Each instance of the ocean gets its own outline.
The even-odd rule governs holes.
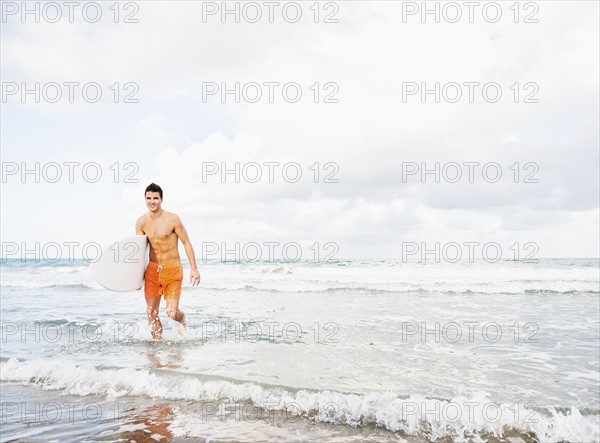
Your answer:
[[[165,329],[163,341],[153,341],[146,321],[143,291],[120,293],[106,291],[95,283],[84,260],[54,262],[5,260],[1,269],[1,321],[0,401],[1,441],[43,441],[370,442],[596,442],[600,440],[600,264],[598,259],[540,259],[538,263],[480,261],[457,263],[405,262],[390,259],[323,262],[200,263],[202,282],[198,288],[189,287],[189,267],[186,263],[180,307],[187,314],[187,331],[166,318],[163,301],[160,314]]]

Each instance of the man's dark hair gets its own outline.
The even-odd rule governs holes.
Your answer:
[[[147,192],[158,192],[162,201],[163,198],[163,193],[162,188],[158,185],[154,183],[151,183],[145,190],[144,196]]]

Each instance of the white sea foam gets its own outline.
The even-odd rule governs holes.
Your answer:
[[[216,379],[204,375],[180,372],[139,370],[129,368],[115,369],[100,369],[59,360],[42,360],[20,361],[14,358],[0,363],[0,381],[34,384],[46,390],[55,390],[74,395],[102,395],[110,399],[126,396],[146,396],[157,399],[172,400],[188,400],[202,402],[250,402],[257,407],[293,415],[300,415],[319,422],[353,426],[377,425],[405,435],[426,436],[431,439],[450,437],[457,441],[465,441],[474,437],[503,436],[511,430],[521,433],[533,432],[540,441],[596,441],[600,436],[598,430],[600,424],[598,410],[584,416],[576,406],[545,406],[537,410],[526,405],[495,403],[485,392],[448,399],[431,398],[416,394],[401,397],[393,392],[374,392],[363,394],[296,389],[283,386],[265,385],[253,382]]]
[[[214,263],[201,265],[202,279],[201,290],[245,290],[249,288],[267,291],[304,293],[309,292],[349,291],[418,292],[503,294],[574,293],[600,293],[597,267],[592,260],[559,265],[554,261],[541,262],[537,264],[502,262],[492,264],[481,261],[473,263],[416,263],[384,262],[374,261],[345,261],[343,266],[329,262],[316,264],[303,262],[282,264],[266,263],[239,264],[235,263]],[[103,290],[93,279],[88,267],[78,264],[57,266],[32,264],[20,264],[16,266],[3,265],[0,287],[17,289],[68,288]]]

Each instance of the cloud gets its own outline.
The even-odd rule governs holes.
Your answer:
[[[139,130],[138,132],[142,135],[148,136],[157,142],[164,142],[167,136],[167,134],[163,126],[163,125],[167,117],[160,115],[152,115],[144,118],[140,120],[139,125]]]
[[[114,223],[127,223],[145,210],[141,196],[150,180],[159,183],[165,189],[165,207],[180,214],[198,237],[212,239],[338,241],[348,254],[394,256],[402,240],[465,240],[539,241],[550,254],[590,254],[589,240],[597,239],[598,178],[598,4],[583,1],[574,7],[559,2],[540,5],[539,24],[514,23],[511,16],[494,25],[479,19],[474,23],[402,23],[402,2],[350,2],[339,4],[339,23],[327,24],[304,20],[298,23],[202,23],[202,2],[141,2],[138,24],[70,23],[2,26],[3,75],[16,80],[64,81],[133,82],[140,84],[139,105],[62,106],[65,117],[52,122],[46,152],[66,152],[59,142],[74,133],[91,151],[97,148],[89,139],[106,148],[103,157],[129,156],[140,164],[139,184],[120,184],[121,202],[114,205]],[[221,101],[218,95],[202,97],[205,82],[231,87],[258,83],[264,98],[257,103]],[[420,95],[402,97],[407,81],[422,87],[458,83],[463,99],[456,103],[421,102]],[[43,151],[27,137],[6,130],[3,139],[15,157],[24,143],[32,157]],[[57,115],[57,108],[30,103],[24,108],[10,104],[36,123]],[[433,173],[421,178],[423,167],[450,173],[455,163],[461,168],[461,181],[436,183]],[[482,95],[483,85],[494,82],[502,87],[502,100],[490,104]],[[284,84],[299,84],[303,94],[299,103],[289,103],[283,95]],[[487,164],[499,165],[503,177],[495,184],[481,172]],[[286,165],[298,165],[303,175],[296,183],[289,180],[294,168],[283,171]],[[277,82],[273,103],[268,102],[268,82]],[[262,178],[251,184],[243,174],[255,174],[257,164]],[[69,112],[86,123],[69,126],[66,117]],[[468,163],[478,163],[473,182],[468,181]],[[237,184],[233,174],[220,175],[238,165],[241,181]],[[478,82],[472,104],[466,82]],[[419,173],[407,176],[406,165],[418,165]],[[570,241],[557,243],[554,239],[558,232]],[[336,183],[324,183],[325,176],[333,173]],[[15,190],[21,198],[29,198],[28,190]],[[338,103],[323,102],[329,93]],[[538,103],[524,103],[527,96],[537,99]],[[273,184],[266,178],[273,171]],[[9,229],[19,229],[16,220]]]

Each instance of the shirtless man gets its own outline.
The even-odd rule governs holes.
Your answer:
[[[162,325],[158,316],[161,294],[165,299],[167,316],[185,326],[185,314],[179,308],[179,301],[183,278],[183,272],[178,249],[178,239],[182,242],[191,267],[190,282],[192,286],[197,286],[200,281],[200,275],[196,263],[194,251],[185,228],[180,219],[176,214],[163,210],[161,206],[163,193],[159,185],[152,183],[145,190],[146,205],[150,211],[138,219],[136,223],[136,235],[146,235],[150,243],[149,262],[145,272],[145,283],[144,287],[148,319],[153,339],[162,339]]]

